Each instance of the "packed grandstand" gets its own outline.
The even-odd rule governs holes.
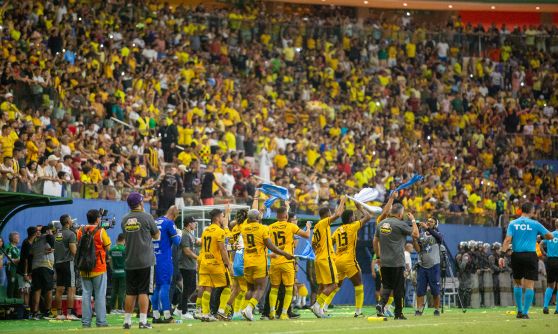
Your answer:
[[[355,192],[365,186],[376,187],[382,194],[415,172],[427,176],[423,187],[406,192],[404,204],[417,212],[445,212],[481,223],[498,223],[498,216],[517,213],[523,200],[534,201],[547,218],[555,214],[558,179],[547,166],[533,164],[535,159],[556,156],[558,94],[556,87],[558,36],[557,27],[484,27],[462,22],[458,16],[439,24],[416,23],[404,14],[391,19],[359,20],[342,16],[338,9],[325,8],[320,11],[291,16],[265,12],[263,5],[238,9],[215,9],[171,7],[156,3],[118,5],[111,2],[58,4],[54,1],[6,1],[2,7],[1,112],[1,185],[3,190],[57,194],[66,196],[123,200],[132,189],[141,190],[156,208],[158,177],[164,171],[163,162],[170,162],[184,181],[186,197],[192,202],[199,202],[199,173],[212,164],[218,180],[228,173],[235,177],[224,181],[226,188],[214,188],[218,202],[227,197],[250,203],[256,185],[264,179],[292,189],[294,203],[301,212],[315,213],[320,203],[336,201],[338,194]]]

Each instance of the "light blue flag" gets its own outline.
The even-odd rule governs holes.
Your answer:
[[[315,260],[315,254],[311,245],[311,243],[310,241],[306,241],[306,245],[304,249],[302,250],[301,254],[295,254],[295,257],[302,259],[309,260]]]
[[[398,186],[395,190],[396,191],[400,191],[400,190],[408,188],[414,184],[424,179],[424,178],[422,175],[416,174],[408,181]]]
[[[266,208],[266,212],[264,216],[267,219],[271,214],[271,207],[275,202],[276,200],[280,199],[285,201],[289,199],[289,193],[287,188],[282,187],[270,184],[262,184],[262,187],[258,190],[267,195],[271,197],[263,203]]]

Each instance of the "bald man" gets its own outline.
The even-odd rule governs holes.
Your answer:
[[[178,246],[181,241],[181,230],[175,228],[174,222],[179,213],[178,209],[173,205],[168,210],[165,216],[159,218],[155,221],[160,232],[160,238],[153,241],[154,251],[156,259],[155,274],[155,290],[152,296],[153,318],[153,323],[172,323],[174,320],[171,315],[171,307],[169,290],[173,275],[172,245]],[[161,318],[161,310],[163,314],[163,318]]]

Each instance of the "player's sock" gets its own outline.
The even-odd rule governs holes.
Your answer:
[[[254,298],[251,298],[248,302],[246,308],[247,309],[251,311],[255,309],[258,303],[258,300]]]
[[[291,287],[285,289],[285,294],[283,302],[282,314],[287,314],[288,310],[291,305],[293,297],[293,288]]]
[[[514,291],[514,297],[518,312],[522,312],[523,310],[523,302],[522,304],[523,298],[523,292],[522,287],[518,287],[514,286],[513,293]]]
[[[391,295],[388,299],[386,306],[388,306],[392,304],[394,300],[394,297],[392,296]]]
[[[161,311],[170,311],[171,307],[170,296],[170,284],[162,284],[160,290],[160,297]]]
[[[208,291],[204,291],[202,297],[201,308],[202,306],[202,315],[206,316],[209,315],[210,309],[210,305],[211,293]]]
[[[270,313],[274,313],[276,308],[278,295],[278,288],[271,288],[270,291],[269,295],[269,299]]]
[[[248,306],[249,302],[249,300],[245,299],[244,299],[241,306],[241,310],[243,310]]]
[[[154,310],[152,311],[153,317],[153,319],[159,319],[160,317],[160,312],[158,310]]]
[[[550,301],[552,298],[553,293],[553,289],[551,288],[547,288],[545,291],[544,299],[544,303],[543,308],[548,308]],[[557,302],[557,306],[558,308],[558,304]]]
[[[525,297],[523,308],[523,312],[521,312],[525,315],[527,315],[531,306],[533,302],[534,294],[534,290],[532,289],[526,289],[525,292]]]
[[[231,295],[231,289],[228,287],[227,287],[223,289],[223,290],[220,297],[220,302],[218,312],[223,313],[224,313],[227,303]]]
[[[245,293],[246,292],[241,291],[240,291],[236,297],[234,301],[234,313],[236,314],[238,313],[239,315],[244,301]]]
[[[125,313],[124,316],[124,324],[130,324],[130,325],[132,324],[131,317],[132,316],[131,313]]]
[[[202,299],[201,297],[197,297],[196,300],[196,309],[200,309],[202,305]]]
[[[355,313],[358,314],[362,313],[362,309],[364,301],[364,288],[362,284],[354,287],[355,291]]]
[[[326,296],[322,293],[321,293],[317,296],[316,301],[317,305],[318,304],[320,308],[323,308],[326,301]]]
[[[144,323],[143,324],[147,323],[147,314],[145,313],[140,313],[139,315],[139,319],[140,323]]]
[[[172,317],[171,316],[170,310],[164,310],[163,313],[164,319],[168,319]]]
[[[324,310],[327,310],[329,305],[331,304],[335,296],[339,290],[339,288],[337,288],[334,290],[326,297],[324,307],[323,305]]]
[[[306,305],[306,301],[307,297],[305,296],[303,297],[301,297],[301,305],[299,306],[304,307]]]
[[[155,314],[154,312],[157,311],[157,317],[154,316],[155,319],[159,319],[160,317],[159,311],[160,301],[160,294],[161,286],[160,284],[156,284],[154,291],[150,298],[151,304],[153,309],[153,314]]]

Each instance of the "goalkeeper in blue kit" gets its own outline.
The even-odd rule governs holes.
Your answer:
[[[155,221],[160,232],[160,238],[153,241],[154,251],[156,259],[155,272],[155,289],[151,299],[153,311],[153,323],[172,323],[174,320],[171,315],[170,290],[173,274],[172,249],[172,245],[178,246],[181,241],[181,230],[176,230],[174,222],[178,215],[178,210],[175,206],[171,206],[168,210],[165,216],[159,218]],[[163,318],[160,317],[163,312]]]

